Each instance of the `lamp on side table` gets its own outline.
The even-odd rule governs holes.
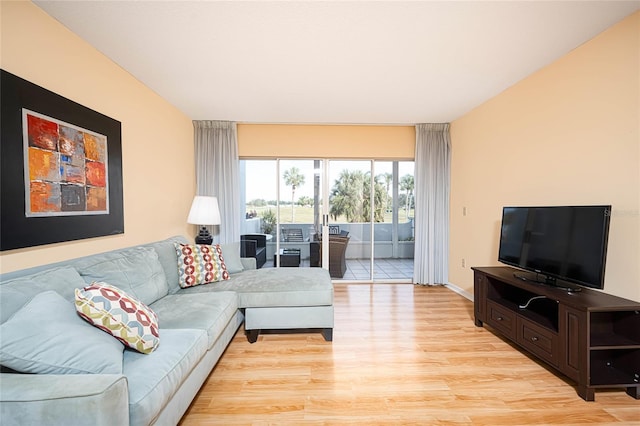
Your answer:
[[[211,245],[213,241],[213,237],[207,229],[205,225],[219,225],[221,221],[220,213],[217,198],[209,196],[195,196],[188,216],[187,222],[191,224],[200,225],[201,227],[198,234],[195,239],[196,244],[202,244]]]

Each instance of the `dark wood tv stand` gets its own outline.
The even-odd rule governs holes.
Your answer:
[[[490,326],[492,330],[506,337],[528,353],[545,362],[577,383],[577,393],[585,400],[593,402],[597,388],[626,388],[626,392],[635,399],[640,399],[640,303],[585,288],[578,292],[570,293],[565,290],[516,278],[513,274],[525,275],[529,273],[507,267],[474,267],[474,305],[475,325],[481,327],[485,324]]]

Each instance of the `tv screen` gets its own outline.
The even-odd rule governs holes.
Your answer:
[[[543,275],[546,283],[555,284],[555,278],[588,287],[602,289],[604,285],[604,276],[611,206],[558,206],[554,207],[503,207],[498,260],[503,263]]]

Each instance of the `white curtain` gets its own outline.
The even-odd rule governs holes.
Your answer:
[[[221,220],[221,226],[209,226],[209,230],[213,236],[215,243],[232,243],[240,240],[240,217],[239,162],[237,142],[237,128],[235,122],[201,120],[194,121],[195,163],[197,190],[197,195],[214,196],[218,198]]]
[[[442,285],[448,282],[449,220],[450,168],[451,146],[448,122],[436,124],[416,124],[415,183],[415,226],[414,283],[425,285]]]

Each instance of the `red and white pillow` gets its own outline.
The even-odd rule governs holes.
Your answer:
[[[158,317],[152,309],[120,289],[102,282],[95,282],[83,288],[75,290],[75,304],[78,314],[89,323],[110,334],[127,346],[141,353],[148,354],[154,351],[160,344],[158,322]]]
[[[196,245],[175,243],[177,257],[179,281],[180,287],[184,288],[226,280],[230,278],[225,264],[220,245]]]

